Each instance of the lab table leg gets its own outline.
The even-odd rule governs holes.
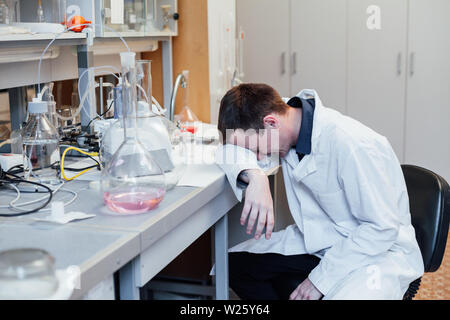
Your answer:
[[[131,261],[122,267],[119,271],[120,295],[121,300],[140,300],[140,293],[139,288],[136,284],[135,277],[136,279],[135,268],[136,258]]]
[[[228,267],[228,219],[226,213],[222,218],[217,221],[214,227],[215,251],[216,282],[216,300],[229,300],[229,290]]]

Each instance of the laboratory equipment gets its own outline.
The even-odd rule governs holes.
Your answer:
[[[56,33],[64,31],[66,22],[66,0],[38,0],[20,1],[20,2],[13,0],[13,11],[15,14],[15,20],[10,23],[14,26],[28,29],[34,33]]]
[[[166,117],[162,116],[157,102],[153,104],[151,98],[151,61],[147,60],[138,60],[136,64],[137,68],[137,95],[138,99],[136,117],[137,115],[137,128],[139,139],[142,144],[150,153],[155,161],[165,173],[167,191],[175,186],[186,168],[183,160],[183,142],[180,137],[180,130],[170,121]],[[119,119],[111,123],[110,120],[95,121],[94,126],[94,130],[101,139],[100,154],[100,159],[103,167],[109,162],[116,151],[124,140],[124,131],[122,123],[123,120],[120,105],[121,85],[114,89],[115,95],[115,100],[114,105],[119,106],[115,110],[115,116]]]
[[[42,183],[57,184],[59,181],[56,170],[51,167],[60,161],[60,156],[58,144],[59,136],[55,128],[46,115],[48,112],[48,102],[42,100],[42,97],[39,93],[37,98],[33,98],[33,101],[28,104],[28,120],[22,131],[23,152],[25,179],[35,179]]]
[[[7,0],[8,5],[9,9],[9,23],[19,23],[20,21],[20,0]]]
[[[163,199],[166,191],[165,177],[163,171],[153,159],[151,155],[142,144],[138,137],[136,114],[137,103],[136,80],[136,68],[135,53],[131,52],[121,53],[122,75],[122,93],[123,99],[121,124],[123,128],[124,136],[124,140],[106,167],[102,172],[102,179],[101,183],[104,202],[111,211],[122,214],[140,214],[156,208]]]
[[[66,21],[66,0],[38,0],[36,1],[20,1],[24,8],[21,8],[21,21],[24,22],[51,23],[56,24],[65,25]],[[36,20],[32,19],[33,11],[33,3],[37,3],[34,13],[36,16]]]
[[[22,134],[22,127],[18,128],[20,129],[16,129],[12,131],[10,137],[11,149],[11,153],[14,154],[18,154],[22,155],[23,151]]]
[[[10,18],[9,7],[5,0],[0,0],[0,24],[9,24],[10,22]]]
[[[194,134],[196,131],[199,124],[199,119],[191,109],[188,104],[188,93],[189,95],[188,79],[189,71],[185,70],[177,76],[172,94],[170,111],[171,117],[175,122],[180,124],[181,130]],[[181,86],[182,90],[183,106],[181,111],[178,115],[173,116],[175,105],[178,86]]]
[[[43,299],[48,298],[55,294],[58,288],[58,280],[55,269],[55,260],[48,252],[38,249],[25,248],[21,249],[14,249],[0,252],[0,300],[39,299]]]
[[[45,23],[44,11],[42,5],[42,0],[38,0],[37,17],[37,22],[41,23]]]
[[[172,24],[171,20],[172,18],[174,22],[175,21],[179,19],[179,14],[175,12],[173,13],[171,12],[174,5],[170,4],[161,4],[160,7],[162,15],[162,24],[161,31],[166,32],[170,32],[174,31],[175,27],[175,23]]]
[[[138,88],[137,92],[138,98],[138,109],[140,104],[145,104],[147,108],[151,102],[152,92],[152,88],[151,65],[151,60],[137,60],[137,80],[136,78]]]
[[[71,31],[78,32],[78,33],[83,31],[87,26],[87,24],[91,24],[91,21],[87,21],[84,17],[77,15],[75,15],[66,21],[66,25]]]
[[[171,5],[161,5],[161,8],[163,12],[163,31],[167,31],[171,29],[169,27],[170,11],[172,7]]]
[[[56,114],[56,102],[54,98],[53,91],[54,83],[52,82],[45,85],[41,92],[42,100],[47,101],[48,107],[48,111],[46,114],[47,117],[56,129],[58,130],[59,125],[58,120]]]
[[[115,31],[125,34],[132,33],[135,35],[139,34],[143,36],[145,25],[146,15],[145,4],[145,0],[134,0],[122,1],[104,0],[103,3],[98,4],[98,9],[105,13],[101,15],[96,14],[98,21],[102,21],[103,23],[98,30],[106,37],[110,30],[103,30],[103,25]]]
[[[169,111],[169,119],[173,121],[174,119],[175,106],[178,89],[181,85],[181,88],[187,88],[187,79],[188,71],[186,70],[179,74],[178,74],[173,87],[170,104]]]

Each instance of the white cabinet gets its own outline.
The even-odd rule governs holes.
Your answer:
[[[405,162],[425,167],[443,176],[446,180],[450,182],[450,21],[449,17],[450,11],[450,0],[409,0],[409,46],[407,84],[406,137]]]
[[[291,96],[296,95],[301,89],[308,88],[316,90],[324,104],[345,113],[346,97],[346,84],[345,80],[346,64],[346,0],[292,0],[290,12],[291,64]]]
[[[271,85],[284,97],[289,97],[294,95],[304,88],[313,88],[317,90],[325,104],[345,113],[345,64],[346,44],[345,40],[346,24],[346,0],[237,0],[237,29],[244,31],[244,74],[243,81],[248,82],[262,82]]]
[[[400,161],[403,161],[405,98],[405,77],[407,41],[407,0],[348,0],[347,20],[348,24],[347,40],[348,44],[347,61],[347,111],[348,115],[360,121],[374,130],[388,138]],[[379,15],[377,18],[375,10],[370,10],[370,6],[375,6],[379,8]]]
[[[290,97],[289,44],[289,0],[237,0],[236,4],[237,8],[237,30],[244,30],[243,52],[244,50],[243,62],[244,82],[250,82],[267,83],[276,89],[283,97]]]
[[[209,65],[210,119],[211,123],[217,124],[220,105],[220,101],[225,94],[231,87],[232,80],[236,69],[236,41],[235,37],[236,31],[236,1],[232,0],[224,1],[208,0],[207,6],[208,14],[208,47]]]
[[[306,88],[316,88],[325,105],[347,114],[387,137],[401,162],[423,166],[450,180],[450,0],[284,0],[280,1],[260,0],[237,0],[238,28],[242,28],[245,33],[244,50],[244,81],[249,82],[265,82],[274,86],[283,96],[291,96]],[[286,59],[286,49],[289,55]]]

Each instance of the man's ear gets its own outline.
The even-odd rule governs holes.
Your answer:
[[[265,128],[268,129],[279,129],[280,125],[280,121],[279,121],[278,117],[272,114],[269,114],[263,118],[263,123]]]

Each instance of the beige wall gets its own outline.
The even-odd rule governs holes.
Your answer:
[[[178,23],[178,36],[173,38],[173,66],[174,72],[173,77],[176,78],[177,74],[184,70],[189,70],[189,106],[199,118],[202,121],[209,122],[210,116],[209,83],[208,44],[208,31],[207,0],[178,0],[178,12],[180,16]],[[143,53],[141,58],[152,60],[152,72],[153,94],[157,100],[161,103],[163,102],[161,51],[161,45],[158,50],[154,52]],[[175,109],[175,114],[179,112],[182,106],[182,94],[180,89],[177,96],[177,103]]]

